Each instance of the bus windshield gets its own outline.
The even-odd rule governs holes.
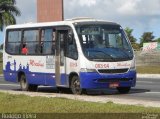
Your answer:
[[[80,40],[83,51],[85,55],[89,60],[96,61],[108,61],[112,62],[117,61],[123,61],[132,60],[133,56],[133,53],[132,48],[130,45],[130,44],[126,38],[125,34],[123,30],[119,25],[103,24],[88,24],[86,25],[76,25],[76,30]]]

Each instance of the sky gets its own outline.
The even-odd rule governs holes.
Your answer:
[[[145,31],[146,32],[153,32],[153,34],[156,38],[160,38],[160,0],[64,0],[64,19],[68,19],[78,17],[91,17],[96,19],[100,19],[119,23],[124,28],[128,27],[132,29],[133,29],[133,34],[137,39],[139,42],[139,39]],[[36,22],[36,0],[16,0],[17,2],[17,6],[20,10],[21,11],[21,15],[20,17],[16,17],[17,21],[17,24],[20,24],[30,22]],[[3,41],[4,32],[0,32],[0,45]]]

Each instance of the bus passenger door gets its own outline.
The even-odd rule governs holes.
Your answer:
[[[56,75],[55,73],[56,79],[55,77],[56,81],[56,86],[68,87],[69,85],[68,80],[67,82],[66,67],[66,59],[65,55],[66,47],[66,43],[65,43],[67,38],[68,32],[68,30],[57,30],[56,35],[56,58],[55,62],[56,64],[55,71]]]

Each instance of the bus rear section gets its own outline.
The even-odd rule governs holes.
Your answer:
[[[71,22],[62,21],[64,22],[41,23],[39,24],[29,24],[15,25],[7,27],[5,41],[4,46],[3,61],[3,68],[4,76],[5,80],[11,82],[20,83],[21,89],[24,91],[37,91],[38,86],[42,85],[45,86],[50,86],[58,88],[58,90],[67,90],[74,87],[72,82],[79,73],[79,60],[78,47],[81,47],[76,43],[80,42],[74,37],[75,32],[74,27]],[[26,52],[22,52],[24,47]]]
[[[39,24],[36,28],[34,25],[36,24],[27,25],[29,24],[25,24],[23,25],[15,25],[7,27],[6,31],[4,47],[3,54],[3,67],[4,77],[6,81],[17,83],[20,83],[21,89],[24,91],[36,91],[39,85],[54,86],[56,85],[55,80],[55,32],[55,28],[50,26],[50,28],[48,25],[42,28]]]

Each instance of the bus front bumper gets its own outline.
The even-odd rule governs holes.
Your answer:
[[[96,73],[90,72],[92,73],[80,72],[80,76],[81,88],[88,89],[94,89],[107,88],[124,87],[135,87],[136,83],[136,71],[128,71],[127,73],[119,74],[101,74],[94,72]]]

